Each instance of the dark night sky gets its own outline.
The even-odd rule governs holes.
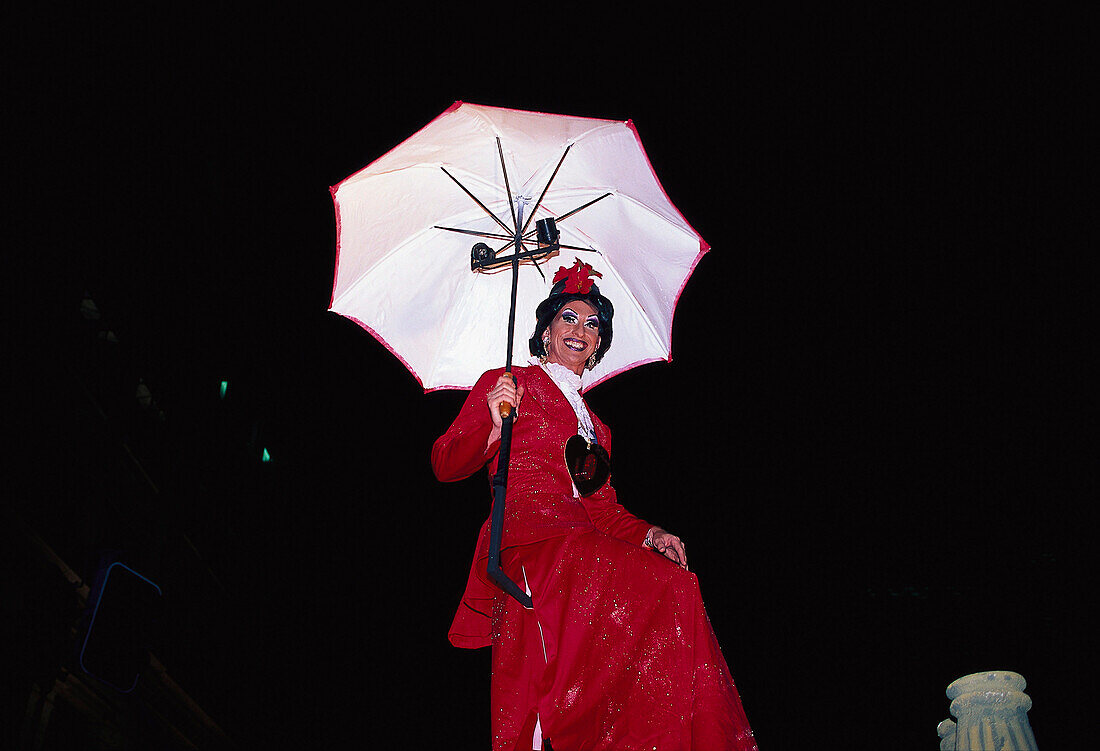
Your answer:
[[[949,716],[945,685],[967,672],[1010,668],[1028,678],[1038,743],[1067,749],[1073,696],[1060,679],[1080,658],[1078,517],[1089,486],[1081,479],[1084,377],[1081,369],[1084,280],[1062,256],[1051,211],[1068,179],[1077,79],[1054,20],[964,11],[801,17],[734,12],[728,19],[665,12],[624,25],[592,12],[517,18],[489,33],[475,16],[401,7],[389,17],[104,16],[101,9],[17,21],[19,75],[11,98],[28,127],[14,143],[13,238],[38,260],[17,298],[16,328],[36,332],[17,382],[74,390],[57,365],[83,373],[76,306],[89,290],[120,339],[119,372],[147,380],[168,418],[157,430],[120,429],[156,478],[166,551],[186,532],[221,586],[178,555],[117,542],[159,575],[174,616],[161,655],[171,674],[246,747],[250,741],[405,733],[411,747],[449,736],[460,747],[486,747],[488,730],[488,655],[451,649],[445,638],[487,502],[480,479],[444,487],[431,477],[427,452],[462,401],[460,392],[421,394],[413,378],[370,336],[327,312],[336,237],[329,188],[410,135],[455,101],[634,121],[667,193],[713,248],[697,268],[676,312],[673,363],[640,367],[593,390],[588,400],[616,434],[616,486],[627,507],[688,540],[709,612],[763,748],[936,748],[935,724]],[[96,523],[70,499],[111,496],[50,441],[73,444],[68,427],[92,425],[78,394],[54,400],[31,421],[42,433],[26,466],[58,480],[26,483],[19,499],[43,527]],[[256,420],[276,462],[267,467],[219,456]],[[71,532],[74,567],[97,538]],[[217,403],[220,379],[232,382],[235,405]]]

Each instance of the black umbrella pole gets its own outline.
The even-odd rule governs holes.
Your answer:
[[[513,597],[526,608],[532,608],[532,600],[500,567],[500,558],[508,468],[512,430],[513,414],[503,420],[497,472],[493,480],[494,500],[492,510],[490,528],[490,541],[487,570],[491,578],[507,593]]]
[[[490,545],[487,566],[487,571],[491,578],[507,593],[513,597],[526,608],[532,608],[531,598],[500,568],[500,559],[508,469],[509,462],[513,422],[515,417],[515,410],[510,404],[506,416],[502,408],[501,438],[498,454],[498,468],[493,480],[494,499],[491,516],[490,531]],[[516,304],[517,298],[519,263],[518,255],[522,247],[518,218],[515,239],[515,253],[512,259],[512,277],[507,346],[507,373],[511,373]]]

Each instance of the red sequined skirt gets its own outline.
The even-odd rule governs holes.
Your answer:
[[[536,721],[556,750],[651,749],[658,751],[746,751],[757,748],[735,686],[703,606],[696,577],[656,553],[592,530],[502,551],[502,564],[513,580],[530,587],[534,608],[527,611],[510,597],[500,597],[494,613],[492,699],[494,751],[529,750]]]

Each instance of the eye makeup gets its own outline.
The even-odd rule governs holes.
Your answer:
[[[566,323],[573,325],[579,320],[579,315],[572,309],[567,307],[562,310],[560,317]],[[585,327],[595,330],[599,330],[599,320],[598,315],[594,314],[587,317],[584,322]]]

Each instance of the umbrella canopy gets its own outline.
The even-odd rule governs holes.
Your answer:
[[[557,218],[561,249],[551,258],[535,263],[525,259],[518,275],[514,350],[526,361],[536,305],[548,296],[556,268],[582,260],[600,273],[599,290],[615,304],[615,343],[595,369],[584,375],[584,389],[634,366],[671,357],[671,331],[675,304],[694,267],[709,247],[669,200],[656,177],[632,123],[513,110],[457,102],[414,135],[331,189],[337,217],[337,258],[331,310],[359,323],[402,361],[425,389],[470,388],[485,370],[506,365],[507,331],[512,275],[504,265],[498,272],[471,269],[471,248],[480,238],[496,251],[511,249],[513,228],[542,218]]]

